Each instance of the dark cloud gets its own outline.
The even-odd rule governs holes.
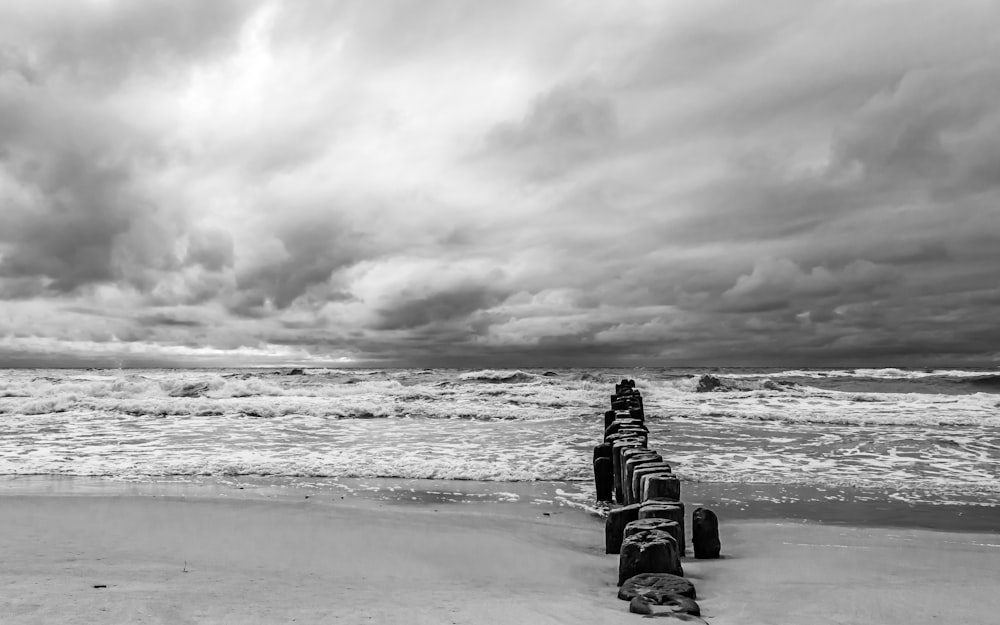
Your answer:
[[[4,276],[0,272],[0,300],[11,300],[32,298],[41,295],[46,291],[46,284],[43,279],[31,277],[26,278],[22,277],[14,277]]]
[[[142,316],[136,320],[140,325],[147,326],[165,326],[170,327],[193,328],[204,327],[204,323],[197,320],[180,318],[164,313]]]
[[[346,268],[364,259],[363,238],[351,226],[339,219],[335,213],[311,212],[306,218],[299,221],[287,222],[279,217],[274,226],[277,230],[275,236],[279,245],[277,256],[240,273],[236,285],[237,293],[230,308],[235,312],[250,316],[262,314],[270,307],[280,310],[288,307],[312,287],[323,285],[329,281],[335,272]],[[337,289],[323,293],[319,298],[324,301],[345,299],[350,296]]]
[[[44,164],[35,162],[15,165],[15,177],[41,200],[33,205],[13,207],[0,218],[0,239],[9,247],[0,264],[0,276],[48,278],[52,290],[66,292],[85,284],[112,280],[116,272],[113,264],[115,240],[130,229],[132,215],[141,208],[128,192],[129,174],[127,167],[95,163],[90,155],[70,152],[54,155]]]
[[[1000,66],[981,65],[977,67],[920,69],[906,74],[899,83],[878,93],[838,130],[833,149],[834,167],[841,170],[859,166],[867,184],[877,189],[891,188],[897,192],[921,193],[953,202],[965,194],[978,194],[1000,187],[1000,180],[990,174],[997,173],[999,144],[991,132],[1000,126],[1000,115],[987,103],[1000,96]]]
[[[491,308],[502,302],[507,295],[490,285],[469,284],[442,291],[416,297],[404,291],[392,304],[378,311],[379,319],[375,327],[380,330],[400,330],[416,328],[435,323],[465,320],[473,312]]]
[[[0,214],[0,276],[24,281],[33,280],[40,292],[69,293],[91,285],[119,282],[144,291],[154,289],[160,273],[178,270],[182,264],[174,247],[187,225],[183,212],[164,209],[151,201],[136,182],[136,163],[127,156],[119,157],[88,132],[79,137],[83,146],[57,146],[47,149],[14,140],[5,158],[0,154],[0,173],[12,181],[15,190],[7,197],[0,196],[7,207]]]

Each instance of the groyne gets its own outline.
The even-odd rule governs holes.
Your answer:
[[[691,512],[691,523],[686,523],[686,512],[682,497],[682,482],[673,472],[669,456],[649,446],[650,433],[641,394],[633,380],[625,379],[615,385],[609,408],[604,414],[604,436],[593,452],[594,481],[597,500],[609,506],[605,528],[605,552],[618,556],[618,598],[629,602],[630,612],[646,615],[682,615],[686,620],[701,619],[694,585],[684,577],[683,560],[687,554],[689,531],[694,558],[711,559],[720,557],[721,544],[716,513],[700,507]]]

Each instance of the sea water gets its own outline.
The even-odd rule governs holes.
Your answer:
[[[116,481],[149,482],[250,481],[264,478],[292,485],[343,484],[380,489],[388,477],[421,481],[423,491],[460,497],[467,491],[449,480],[478,480],[497,498],[517,497],[517,484],[545,483],[552,495],[570,503],[592,501],[592,447],[602,439],[603,417],[617,380],[632,378],[643,395],[650,442],[689,483],[772,484],[842,492],[846,489],[878,492],[895,501],[994,507],[1000,499],[1000,370],[818,369],[639,369],[473,370],[429,369],[307,369],[300,373],[276,369],[148,370],[0,370],[0,476],[84,476]],[[712,392],[698,392],[699,380],[708,373],[721,383]]]

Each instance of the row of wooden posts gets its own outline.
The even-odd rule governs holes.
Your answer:
[[[681,560],[686,554],[685,506],[681,501],[681,483],[661,454],[648,447],[649,432],[646,423],[642,397],[633,380],[626,379],[615,385],[615,393],[611,397],[611,409],[604,414],[604,441],[595,447],[593,464],[597,501],[610,503],[605,530],[606,553],[619,555],[619,598],[631,600],[631,611],[647,614],[656,612],[654,606],[667,606],[672,612],[683,612],[697,616],[699,612],[693,586],[685,579]],[[695,558],[718,558],[721,550],[716,514],[706,508],[698,508],[692,516],[692,544]]]

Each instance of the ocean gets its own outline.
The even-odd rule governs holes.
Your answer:
[[[615,381],[634,378],[644,400],[651,442],[689,485],[769,485],[820,499],[882,500],[916,504],[997,507],[1000,491],[1000,370],[673,368],[587,369],[542,370],[360,369],[44,370],[0,370],[0,474],[7,484],[33,476],[80,477],[116,482],[257,485],[359,490],[400,489],[455,501],[473,497],[514,498],[529,496],[585,507],[593,504],[592,447],[598,443]],[[699,383],[708,374],[719,382],[713,391],[699,393]]]

